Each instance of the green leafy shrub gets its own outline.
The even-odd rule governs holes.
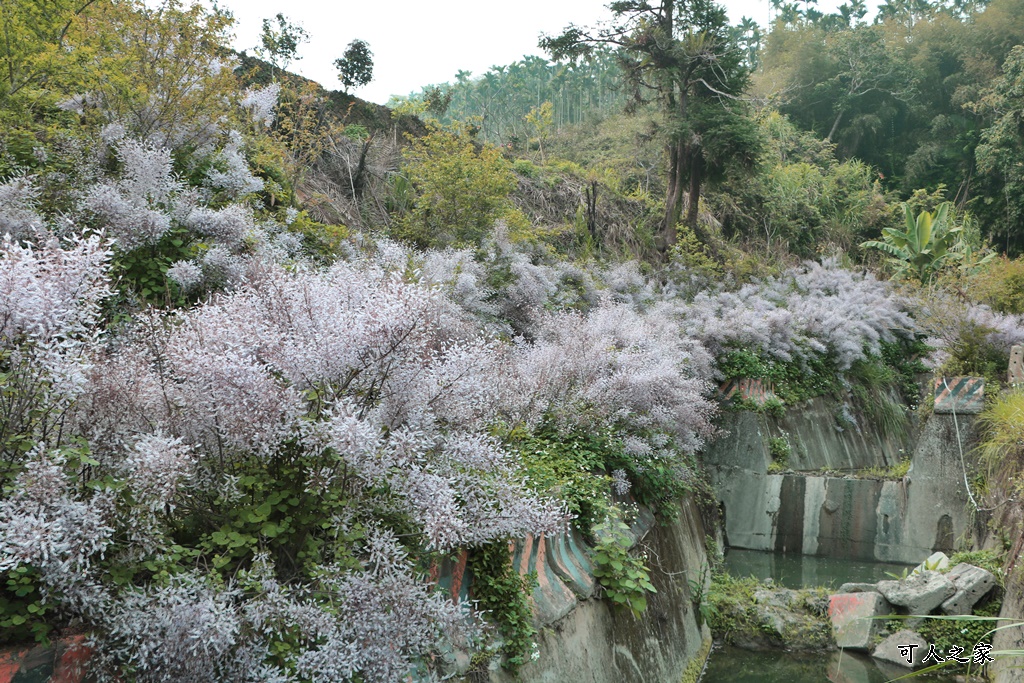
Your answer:
[[[726,572],[718,572],[712,575],[712,581],[706,597],[708,605],[707,614],[709,627],[716,638],[721,638],[729,643],[733,634],[753,629],[757,630],[759,626],[755,608],[754,593],[762,584],[753,576],[742,578],[734,577]]]
[[[539,175],[538,167],[531,161],[526,159],[517,159],[513,162],[512,167],[513,171],[519,175],[532,179],[536,179]]]
[[[951,646],[963,648],[962,657],[970,657],[974,646],[979,643],[990,643],[993,635],[990,631],[997,626],[997,622],[986,619],[974,619],[971,614],[961,617],[937,618],[926,618],[917,630],[924,640],[934,645],[937,652],[948,652]],[[1002,597],[994,597],[975,607],[973,617],[998,617],[1002,604]],[[947,659],[946,666],[959,669],[967,667]]]
[[[1024,314],[1024,259],[1019,258],[1012,260],[1004,257],[988,262],[987,267],[970,279],[971,296],[981,303],[985,303],[995,310],[1007,314]]]
[[[473,574],[473,595],[480,609],[487,611],[496,623],[504,641],[502,652],[504,656],[502,666],[514,673],[526,662],[534,645],[533,637],[537,633],[532,624],[532,614],[527,598],[535,582],[535,576],[522,577],[514,570],[508,543],[497,542],[470,549],[467,567]]]
[[[507,437],[520,453],[519,463],[535,490],[556,495],[566,503],[567,510],[575,516],[574,524],[588,535],[592,527],[606,516],[610,479],[605,473],[607,461],[612,457],[613,443],[609,435],[575,430],[561,435],[555,427],[548,425],[530,435],[514,432]]]
[[[780,437],[770,437],[768,443],[770,456],[772,461],[769,467],[769,472],[783,471],[787,468],[792,449],[787,436],[784,435]]]
[[[984,569],[992,573],[1002,584],[1003,578],[1003,555],[990,550],[974,550],[970,551],[960,551],[953,554],[950,558],[950,566],[951,568],[961,563],[967,563]]]
[[[632,542],[628,533],[629,527],[612,513],[606,521],[595,530],[599,538],[592,557],[594,573],[603,587],[608,598],[615,604],[629,609],[634,616],[638,616],[647,608],[647,594],[658,592],[650,581],[649,573],[643,559],[629,554]]]
[[[16,643],[33,640],[46,643],[53,627],[49,614],[56,606],[51,602],[47,602],[40,592],[37,571],[27,566],[21,566],[1,574],[3,584],[0,588],[0,643]]]
[[[467,133],[434,130],[423,137],[413,139],[404,154],[404,171],[414,190],[411,206],[397,226],[397,235],[420,246],[476,246],[497,220],[504,220],[512,227],[521,227],[526,218],[512,206],[509,195],[516,186],[515,177],[509,164],[498,149],[487,145],[478,147]]]
[[[803,363],[797,361],[783,362],[747,349],[730,349],[718,358],[718,369],[729,379],[749,378],[766,380],[771,383],[775,395],[787,405],[795,405],[814,397],[839,391],[841,385],[839,373],[826,357],[813,355]]]

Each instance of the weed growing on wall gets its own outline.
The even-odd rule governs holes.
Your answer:
[[[598,540],[592,556],[594,573],[600,582],[607,596],[614,604],[629,609],[634,616],[639,616],[647,608],[647,595],[658,592],[650,581],[650,575],[645,563],[645,558],[630,553],[632,540],[628,533],[629,527],[617,516],[617,511],[613,510],[606,520],[594,530]]]
[[[478,601],[479,608],[486,611],[497,626],[503,642],[501,651],[504,656],[502,666],[515,674],[529,658],[529,654],[535,645],[533,639],[537,632],[532,623],[532,614],[528,598],[536,580],[535,576],[522,576],[513,568],[508,544],[504,542],[496,542],[474,548],[470,552],[466,567],[473,573],[473,598]]]

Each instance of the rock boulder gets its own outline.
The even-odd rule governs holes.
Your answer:
[[[891,605],[878,593],[870,592],[834,594],[830,597],[829,614],[832,623],[837,645],[842,648],[865,650],[869,649],[874,638],[884,628],[884,621],[875,617],[891,614]]]
[[[918,668],[928,651],[928,642],[917,633],[913,631],[904,629],[896,632],[883,640],[871,654],[875,658],[908,668]]]
[[[877,584],[878,590],[891,604],[907,608],[908,612],[913,615],[926,615],[955,594],[957,589],[952,582],[945,576],[936,571],[925,570],[900,580],[881,581]]]
[[[946,574],[946,578],[952,582],[955,588],[954,595],[941,604],[942,610],[947,615],[969,615],[978,601],[996,585],[996,577],[989,571],[967,563],[960,563]]]

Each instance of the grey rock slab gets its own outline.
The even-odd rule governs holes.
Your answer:
[[[952,582],[956,590],[955,594],[940,605],[943,612],[948,615],[970,615],[976,603],[996,585],[996,577],[989,571],[967,563],[960,563],[946,574],[946,578]]]
[[[875,617],[891,614],[891,607],[881,594],[873,592],[835,594],[830,596],[829,613],[835,635],[836,645],[842,648],[865,650],[869,649],[875,636],[884,628],[884,621]]]
[[[903,629],[885,638],[875,649],[872,653],[872,657],[911,669],[919,667],[928,651],[928,642],[917,633],[911,630]]]
[[[918,574],[926,570],[939,571],[946,571],[950,566],[950,559],[945,553],[938,551],[929,556],[926,560],[917,566],[912,572],[912,574]]]
[[[926,570],[897,581],[881,581],[877,584],[879,592],[892,604],[906,608],[911,615],[926,615],[955,594],[957,589],[952,582],[943,575],[935,571]]]
[[[851,593],[874,592],[878,592],[877,585],[874,583],[865,583],[851,582],[849,583],[845,583],[840,586],[838,590],[839,593]]]

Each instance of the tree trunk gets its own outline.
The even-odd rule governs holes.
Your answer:
[[[662,243],[659,247],[665,252],[676,242],[676,228],[680,219],[682,208],[682,194],[683,190],[682,171],[684,160],[684,147],[682,143],[670,143],[669,152],[669,169],[668,176],[665,215],[661,231]]]
[[[844,111],[840,109],[840,111],[835,119],[830,131],[825,141],[831,142],[833,137],[837,131],[839,125],[843,116]]]
[[[597,236],[597,225],[596,208],[598,188],[598,182],[595,180],[591,182],[590,187],[585,189],[586,207],[586,217],[588,230],[591,236],[596,242]]]
[[[685,223],[693,230],[695,235],[701,235],[698,224],[699,214],[699,205],[700,191],[702,180],[702,174],[701,161],[699,153],[695,153],[691,155],[689,179],[688,201],[688,209]]]

